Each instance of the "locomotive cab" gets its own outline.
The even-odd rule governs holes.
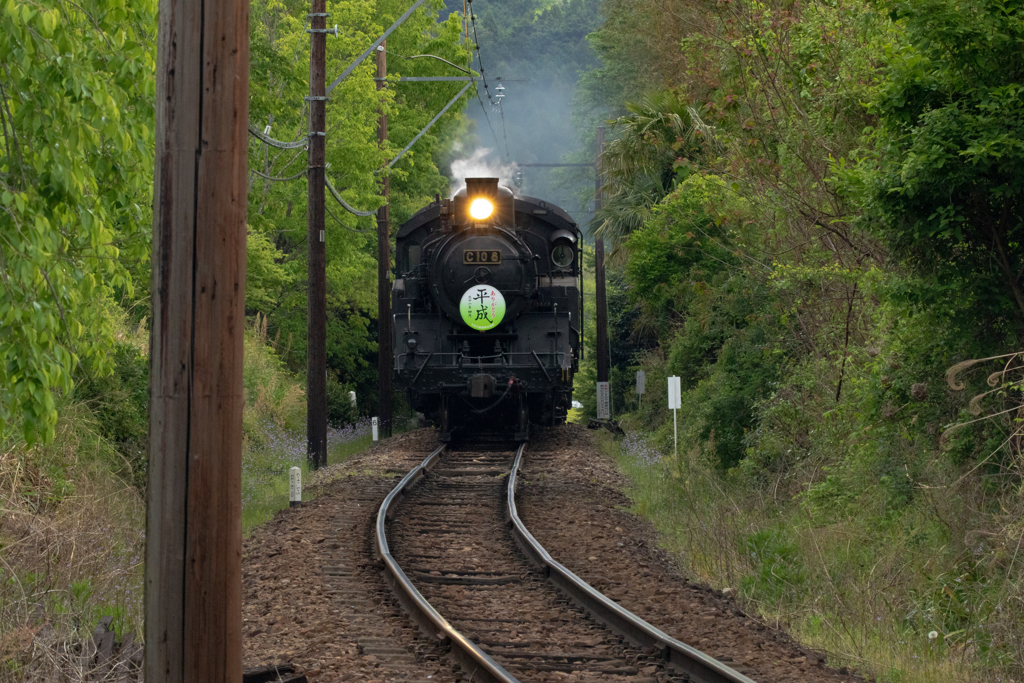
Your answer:
[[[521,441],[528,437],[529,424],[561,424],[571,403],[572,378],[578,367],[581,345],[580,232],[567,213],[536,198],[516,197],[495,178],[471,178],[450,200],[437,201],[419,212],[400,228],[397,238],[396,277],[393,287],[395,369],[397,384],[407,390],[411,405],[437,423],[444,441],[482,431],[499,432]]]

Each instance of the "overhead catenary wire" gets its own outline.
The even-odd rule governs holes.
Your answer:
[[[398,55],[385,49],[382,44],[385,38],[414,11],[426,0],[417,0],[414,4],[379,38],[368,49],[346,68],[344,72],[326,89],[327,94],[344,79],[367,56],[376,49],[386,52],[407,60],[414,59],[429,58],[438,60],[468,74],[472,74],[472,72],[451,62],[437,55],[423,54],[409,56]],[[247,129],[253,137],[267,145],[283,150],[294,149],[309,149],[309,137],[313,135],[326,136],[326,132],[311,133],[290,143],[269,137],[269,125],[266,132],[262,132],[250,122]],[[361,217],[367,217],[375,215],[376,211],[362,211],[354,208],[345,201],[325,176],[325,185],[337,202],[347,211],[354,215]],[[294,175],[286,177],[275,176],[252,169],[252,173],[269,181],[283,182],[296,179],[308,173],[308,168]],[[392,166],[426,130],[417,135],[413,140],[388,166]],[[432,124],[454,103],[453,99],[428,126]],[[458,94],[460,95],[468,89],[468,85]],[[488,118],[488,123],[491,128],[493,135],[494,131]],[[507,137],[506,139],[506,153],[507,151]],[[337,28],[334,32],[337,36]],[[294,158],[288,165],[294,162]]]
[[[273,139],[263,133],[257,128],[250,123],[248,129],[251,135],[263,142],[271,146],[282,149],[296,149],[306,147],[308,143],[307,135],[298,140],[291,142],[285,142]]]
[[[344,200],[330,182],[329,178],[325,175],[326,186],[334,198],[341,206],[354,215],[362,217],[374,216],[377,212],[376,209],[368,211],[361,211],[354,208]]]
[[[472,9],[473,0],[468,0],[468,6],[469,18],[473,32],[473,47],[476,53],[479,66],[480,75],[483,82],[485,93],[490,104],[497,107],[501,116],[506,162],[511,163],[511,157],[508,146],[507,135],[503,114],[503,110],[500,100],[496,103],[492,98],[489,89],[489,85],[487,81],[485,69],[482,59],[477,31],[475,11]],[[493,135],[496,143],[500,143],[498,139],[493,127],[490,122],[485,108],[482,101],[479,97],[479,92],[477,92],[478,100],[484,110],[484,114]]]
[[[269,145],[283,149],[295,149],[304,146],[308,143],[304,140],[289,143],[276,140],[264,134],[251,124],[249,124],[249,132],[256,138]],[[354,208],[344,200],[325,176],[326,185],[330,192],[337,202],[351,214],[361,217],[375,216],[377,210],[363,211]],[[270,176],[254,169],[250,169],[252,173],[269,181],[284,182],[297,179],[307,174],[305,169],[294,175],[285,177]]]
[[[450,61],[436,55],[424,54],[408,56],[399,54],[385,49],[384,51],[388,54],[403,59],[408,60],[424,58],[430,58],[438,60],[463,72],[469,74],[473,73],[469,70],[455,64]]]
[[[496,133],[489,119],[487,112],[486,107],[483,103],[479,95],[479,91],[477,89],[476,93],[478,101],[479,102],[486,121],[491,131],[497,145],[499,142]]]

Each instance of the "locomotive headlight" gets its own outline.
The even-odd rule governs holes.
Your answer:
[[[470,205],[469,212],[471,217],[476,220],[484,220],[492,215],[494,208],[493,203],[488,199],[480,197],[473,200]]]

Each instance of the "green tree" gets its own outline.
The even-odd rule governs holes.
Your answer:
[[[91,358],[94,373],[110,372],[111,366],[104,353],[113,346],[112,331],[104,313],[104,301],[115,287],[130,292],[133,283],[122,259],[138,258],[148,252],[153,155],[153,128],[155,3],[150,0],[128,3],[118,0],[86,0],[76,3],[53,0],[7,0],[0,14],[0,266],[0,429],[4,432],[20,423],[26,442],[52,439],[56,417],[54,392],[71,390],[73,369],[80,359]]]
[[[378,91],[372,54],[331,93],[327,108],[326,158],[328,179],[350,205],[361,210],[372,210],[384,203],[380,191],[381,170],[461,88],[463,83],[401,83],[400,76],[461,75],[460,71],[436,59],[411,57],[430,54],[459,65],[468,65],[469,53],[461,39],[461,18],[455,15],[438,22],[439,0],[415,12],[388,37],[388,88]],[[302,174],[306,161],[305,150],[272,150],[254,139],[250,144],[250,168],[275,177],[299,176],[288,182],[273,182],[252,173],[249,192],[250,274],[247,285],[247,310],[269,315],[272,336],[280,336],[280,346],[291,369],[300,373],[305,367],[306,325],[306,184]],[[358,391],[361,409],[369,410],[376,399],[376,246],[375,219],[348,214],[328,193],[326,238],[328,303],[327,340],[328,366],[345,388]],[[303,98],[308,92],[308,36],[305,32],[308,4],[287,0],[258,0],[252,6],[251,122],[261,128],[270,124],[272,137],[289,141],[306,135],[308,122]],[[464,122],[461,113],[465,101],[456,105],[389,171],[392,230],[433,199],[434,193],[448,194],[449,180],[438,170]],[[328,3],[329,23],[339,25],[339,36],[328,36],[327,69],[329,83],[337,76],[409,7],[405,0],[340,0]],[[387,112],[389,141],[378,147],[376,132],[379,110]]]
[[[714,144],[714,130],[702,121],[697,111],[672,90],[645,94],[637,103],[626,103],[628,113],[612,121],[612,133],[618,135],[606,147],[602,157],[603,191],[608,195],[602,210],[596,217],[598,225],[595,234],[618,243],[628,238],[631,233],[640,228],[651,218],[653,207],[667,195],[679,181],[683,180],[703,164]]]
[[[969,292],[974,301],[970,307],[956,306],[974,320],[1024,334],[1024,52],[1024,3],[1000,0],[916,0],[891,4],[892,18],[906,22],[906,45],[892,54],[886,80],[872,106],[879,119],[873,142],[878,152],[860,168],[867,218],[911,272],[924,276],[911,293],[917,302],[943,306]]]

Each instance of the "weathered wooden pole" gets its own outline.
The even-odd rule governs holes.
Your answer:
[[[241,455],[243,399],[242,366],[244,324],[249,38],[249,3],[244,0],[159,0],[156,144],[150,357],[150,442],[145,583],[145,680],[149,683],[238,683],[241,679]]]
[[[390,244],[389,209],[389,178],[385,175],[382,180],[382,192],[386,203],[377,210],[378,266],[378,338],[379,406],[378,412],[382,438],[392,434],[392,385],[393,345],[391,319]],[[381,91],[386,85],[386,40],[377,50],[377,89]],[[387,116],[382,107],[378,123],[378,142],[382,147],[387,139]]]
[[[307,334],[307,458],[312,470],[327,465],[326,445],[327,426],[326,403],[326,269],[325,246],[325,158],[326,0],[312,0],[310,16],[310,51],[309,124],[307,213],[308,273]]]
[[[604,259],[604,242],[602,238],[595,238],[595,245],[596,343],[596,366],[598,382],[609,382],[609,351],[607,327],[607,312]],[[596,214],[602,207],[601,158],[604,142],[604,126],[597,128],[597,159],[595,163],[595,227],[597,224]]]

